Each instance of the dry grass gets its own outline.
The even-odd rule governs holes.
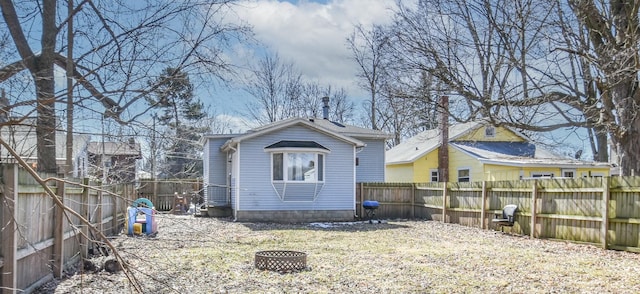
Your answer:
[[[127,261],[146,293],[415,293],[636,293],[640,291],[640,254],[604,250],[591,246],[535,239],[432,221],[391,221],[381,224],[356,223],[352,224],[336,224],[327,228],[310,224],[285,225],[281,224],[237,223],[226,220],[166,215],[159,215],[159,233],[156,238],[119,236],[113,241]],[[133,289],[123,273],[109,274],[105,270],[74,275],[43,287],[41,293],[131,293]],[[293,250],[307,253],[307,269],[299,272],[283,274],[255,269],[253,264],[255,253],[264,250]]]

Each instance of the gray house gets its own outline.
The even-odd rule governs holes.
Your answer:
[[[238,221],[270,221],[291,222],[352,220],[355,213],[355,188],[357,182],[384,182],[385,142],[390,136],[379,131],[344,125],[324,119],[291,118],[254,129],[244,134],[226,135],[219,134],[209,135],[204,138],[204,171],[205,197],[211,214],[227,209]]]

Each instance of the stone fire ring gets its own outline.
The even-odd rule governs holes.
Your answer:
[[[268,270],[280,272],[291,272],[303,270],[306,268],[306,253],[297,251],[275,250],[271,250],[269,251],[260,251],[255,254],[255,267],[262,270]]]

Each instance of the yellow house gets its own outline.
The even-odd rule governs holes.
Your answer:
[[[607,163],[583,161],[562,157],[541,148],[528,141],[524,135],[505,127],[495,127],[483,121],[476,121],[467,123],[450,125],[447,133],[448,167],[449,182],[496,181],[535,178],[566,177],[598,177],[609,176],[611,166]],[[442,146],[442,131],[436,129],[423,132],[394,147],[386,152],[386,159],[385,182],[432,182],[439,181],[442,171],[439,167],[439,150]]]

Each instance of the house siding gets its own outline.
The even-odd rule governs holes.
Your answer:
[[[413,164],[393,164],[395,165],[390,165],[386,167],[388,171],[386,174],[385,179],[386,182],[395,182],[397,183],[412,182],[413,176]]]
[[[366,144],[362,151],[355,154],[358,159],[358,165],[356,168],[356,182],[385,182],[385,144],[384,140],[369,140],[357,138]]]
[[[486,176],[485,180],[492,181],[518,180],[520,179],[520,172],[525,170],[522,167],[514,166],[495,165],[491,164],[485,164],[484,168]],[[527,177],[526,173],[523,177]]]
[[[303,126],[293,126],[288,128],[275,131],[256,137],[245,140],[239,145],[238,150],[241,154],[238,168],[241,172],[237,181],[237,205],[236,210],[241,211],[249,210],[258,211],[328,210],[346,210],[353,211],[355,207],[355,179],[353,163],[355,159],[353,145],[324,134],[316,132]],[[271,157],[269,152],[265,152],[264,147],[282,140],[303,140],[314,141],[328,148],[331,152],[325,155],[325,181],[322,189],[314,201],[283,201],[276,192],[271,180]],[[238,212],[235,216],[241,219],[244,214]]]
[[[524,142],[525,140],[510,130],[503,127],[495,127],[495,136],[491,137],[485,137],[485,126],[479,128],[461,136],[455,139],[457,141],[482,141],[489,142],[493,141],[512,142]]]
[[[482,164],[476,159],[454,148],[449,147],[449,182],[458,182],[458,169],[469,169],[470,181],[480,181],[484,180],[484,169]]]
[[[225,206],[230,204],[229,195],[227,187],[227,152],[220,152],[220,148],[230,137],[217,137],[215,138],[210,138],[205,142],[203,155],[205,159],[203,165],[204,195],[208,205],[213,206]]]
[[[439,148],[436,149],[423,156],[416,160],[413,164],[413,176],[414,182],[431,182],[431,169],[438,169],[438,156]]]

